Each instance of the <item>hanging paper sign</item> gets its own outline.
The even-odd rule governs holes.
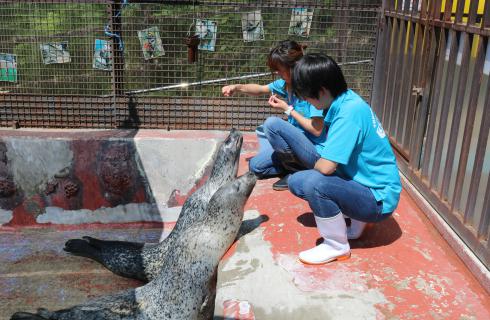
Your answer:
[[[17,82],[17,70],[16,55],[10,54],[0,53],[0,81],[15,82]]]
[[[40,44],[40,48],[42,57],[44,64],[49,64],[68,63],[71,61],[70,54],[68,50],[68,46],[67,42],[58,42],[56,43],[48,43]]]
[[[95,50],[93,62],[93,68],[108,71],[112,70],[112,65],[113,61],[111,49],[111,42],[106,40],[96,39],[95,42]]]
[[[138,31],[138,37],[140,41],[142,48],[144,59],[147,60],[166,55],[165,53],[159,31],[158,27],[151,27],[144,30]]]
[[[294,35],[304,37],[308,37],[310,33],[311,24],[313,19],[313,9],[310,10],[306,8],[293,8],[288,33],[290,35]]]
[[[199,50],[215,51],[216,40],[217,36],[217,22],[209,20],[196,19],[196,33],[199,37],[200,41],[198,48]]]
[[[243,38],[245,42],[249,42],[261,40],[265,40],[263,22],[260,9],[256,11],[243,13],[241,21],[242,25]]]

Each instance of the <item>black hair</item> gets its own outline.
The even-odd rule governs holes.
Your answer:
[[[329,56],[318,53],[305,54],[297,63],[296,63],[291,76],[292,88],[296,96],[303,98],[311,98],[318,99],[322,87],[328,90],[334,99],[346,91],[347,91],[347,84],[340,68],[336,62]]]
[[[288,68],[292,70],[297,61],[303,56],[303,51],[308,46],[302,45],[297,42],[293,40],[284,40],[279,42],[277,46],[271,49],[268,55],[267,60],[267,64],[272,71],[277,71],[280,67],[284,67]]]

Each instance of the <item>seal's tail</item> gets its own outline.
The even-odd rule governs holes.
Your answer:
[[[11,320],[46,320],[50,318],[48,318],[42,317],[42,316],[30,313],[22,312],[16,312],[16,313],[12,315]]]
[[[24,312],[16,312],[16,313],[12,315],[11,320],[47,320],[52,319],[53,313],[48,310],[44,308],[38,308],[36,314]]]

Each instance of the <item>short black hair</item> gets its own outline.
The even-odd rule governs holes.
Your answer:
[[[340,68],[336,62],[328,55],[317,53],[311,53],[303,56],[296,64],[292,72],[291,81],[293,90],[296,96],[303,98],[311,98],[318,99],[320,91],[322,87],[328,90],[334,99],[346,91],[347,91],[347,84]]]

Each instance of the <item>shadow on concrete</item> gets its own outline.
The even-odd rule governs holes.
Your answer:
[[[402,231],[395,218],[392,216],[378,223],[368,224],[361,238],[354,240],[350,240],[350,245],[352,249],[359,248],[369,248],[390,245],[401,237]],[[316,224],[314,218],[313,212],[307,212],[297,217],[297,221],[305,227],[316,228]],[[319,244],[324,240],[322,238],[318,238],[316,243]]]
[[[357,240],[351,240],[350,245],[352,249],[361,248],[370,248],[390,245],[400,238],[402,234],[402,231],[398,223],[395,218],[392,216],[378,223],[370,224],[367,226],[362,236]]]
[[[316,228],[316,224],[313,213],[311,212],[307,212],[302,214],[297,217],[297,221],[305,227],[314,228]]]
[[[266,215],[261,215],[257,217],[252,219],[244,220],[241,225],[237,235],[236,240],[237,240],[256,229],[257,228],[263,223],[269,220],[269,217]]]

